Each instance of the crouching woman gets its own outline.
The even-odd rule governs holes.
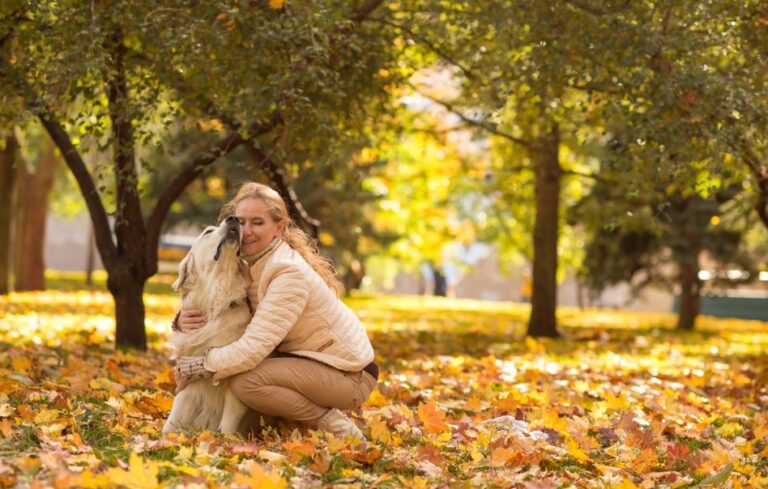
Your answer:
[[[180,357],[175,374],[179,391],[191,380],[206,377],[216,381],[229,377],[230,387],[237,398],[259,414],[281,417],[329,432],[338,437],[364,438],[360,430],[342,411],[358,408],[366,401],[377,384],[378,370],[372,346],[359,319],[338,297],[342,289],[331,263],[320,255],[312,241],[289,217],[284,201],[274,189],[254,182],[242,184],[236,195],[222,210],[222,216],[236,215],[242,229],[241,253],[249,266],[252,281],[247,293],[255,312],[242,337],[229,345],[208,350],[202,357]],[[177,330],[187,332],[202,326],[206,321],[198,310],[181,310],[174,325]]]

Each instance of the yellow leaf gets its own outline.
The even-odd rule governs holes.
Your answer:
[[[129,459],[129,468],[126,470],[119,468],[111,468],[106,472],[109,479],[117,485],[122,485],[130,489],[154,489],[160,487],[157,478],[159,469],[157,463],[152,461],[147,461],[146,466],[144,459],[133,451]]]
[[[32,364],[30,359],[25,357],[14,357],[11,361],[13,370],[17,373],[27,374],[30,369]]]
[[[44,409],[35,416],[34,421],[37,424],[41,424],[50,423],[59,418],[60,412],[55,410]]]
[[[615,395],[609,390],[604,394],[605,404],[608,409],[618,411],[622,411],[630,405],[625,395],[621,394],[618,396]]]
[[[730,438],[741,432],[743,428],[740,423],[734,422],[727,422],[716,430],[719,435],[725,438]]]
[[[278,470],[274,469],[267,474],[258,463],[251,462],[249,471],[250,475],[246,476],[238,473],[235,477],[235,483],[239,485],[243,485],[250,488],[257,489],[282,489],[286,487],[287,481],[281,477]]]
[[[80,474],[80,479],[75,481],[74,486],[79,487],[84,487],[90,489],[101,489],[109,485],[109,480],[106,475],[100,474],[95,476],[90,470],[86,470]]]
[[[576,441],[572,439],[568,439],[566,442],[566,446],[568,453],[576,459],[583,462],[589,461],[590,457],[581,449]]]
[[[428,433],[440,433],[449,429],[449,427],[445,422],[445,413],[438,409],[434,400],[435,399],[430,399],[426,404],[420,403],[418,407],[418,416]]]
[[[620,483],[620,484],[614,487],[614,489],[639,489],[638,486],[633,483],[630,479],[626,478]]]
[[[270,8],[274,9],[275,10],[281,9],[284,5],[284,0],[270,0],[269,2]]]
[[[391,444],[392,438],[390,431],[384,422],[377,420],[372,420],[368,425],[370,429],[370,433],[372,438],[383,443],[387,445]]]
[[[552,408],[549,409],[543,408],[542,419],[544,426],[554,430],[564,435],[568,435],[566,427],[566,422],[565,418],[561,418],[558,413],[556,409]]]
[[[15,411],[13,407],[8,403],[3,403],[1,404],[0,405],[0,417],[7,417],[11,416],[14,412]]]
[[[543,344],[532,337],[526,335],[525,342],[526,347],[530,352],[535,352],[544,353],[546,350]]]
[[[382,395],[378,389],[374,389],[368,399],[364,404],[365,407],[383,407],[389,404],[388,403],[387,399]]]

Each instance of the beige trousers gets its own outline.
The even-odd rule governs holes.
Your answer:
[[[332,408],[346,410],[358,408],[366,401],[377,384],[376,379],[366,372],[344,372],[314,360],[294,357],[268,357],[255,368],[231,377],[230,387],[237,398],[253,410],[264,415],[280,417],[314,427],[319,419]]]

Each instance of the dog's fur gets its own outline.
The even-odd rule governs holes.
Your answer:
[[[241,337],[252,316],[246,295],[250,279],[245,262],[239,258],[240,244],[240,229],[236,221],[231,219],[216,227],[208,227],[197,239],[179,266],[179,277],[172,287],[181,291],[183,307],[187,309],[200,309],[207,315],[207,322],[202,328],[190,332],[174,334],[170,340],[175,349],[174,357],[202,355],[207,348],[227,345]],[[208,379],[202,379],[191,383],[175,396],[172,408],[162,432],[194,428],[216,429],[229,434],[237,432],[247,409],[230,391],[226,379],[215,385]]]

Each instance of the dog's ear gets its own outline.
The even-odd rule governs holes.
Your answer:
[[[173,282],[172,287],[174,290],[178,291],[182,288],[188,277],[192,273],[193,261],[193,256],[190,251],[180,263],[178,268],[179,272],[177,280]]]

